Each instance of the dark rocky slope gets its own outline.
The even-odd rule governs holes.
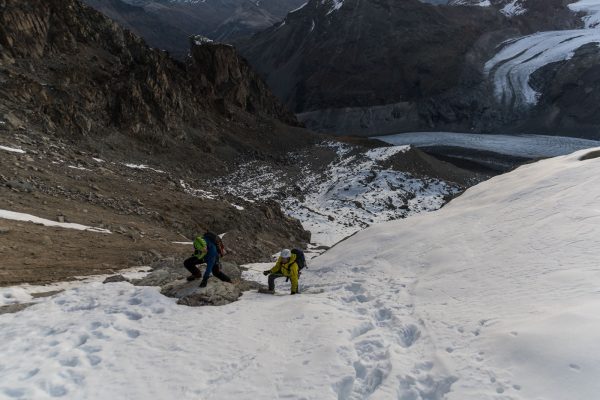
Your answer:
[[[162,154],[177,151],[182,159],[203,158],[201,170],[216,170],[241,154],[270,156],[286,143],[291,147],[311,140],[307,136],[284,124],[296,124],[294,116],[284,109],[266,86],[232,48],[222,45],[192,43],[192,56],[185,64],[174,61],[162,52],[149,49],[143,41],[97,12],[75,1],[55,1],[6,1],[0,12],[0,81],[0,118],[9,121],[13,128],[34,128],[46,133],[67,137],[98,151],[123,150],[132,151],[131,142],[136,144],[134,152]]]
[[[345,0],[340,8],[333,11],[334,2],[311,0],[305,7],[287,16],[285,22],[255,36],[241,47],[241,51],[263,75],[276,94],[311,128],[343,134],[369,135],[424,130],[447,130],[488,132],[525,127],[523,116],[505,108],[494,96],[493,88],[483,71],[483,66],[495,53],[498,45],[504,40],[542,30],[579,28],[581,24],[579,17],[566,8],[568,2],[532,0],[520,2],[528,12],[517,15],[506,15],[501,11],[507,2],[497,1],[490,7],[446,6],[426,4],[415,0],[402,1],[374,0]],[[528,126],[547,133],[546,127],[557,128],[555,124],[544,126],[534,123],[540,119],[536,117]]]
[[[84,0],[84,2],[102,12],[125,27],[146,39],[151,46],[168,51],[177,58],[184,59],[188,53],[187,39],[190,35],[201,34],[220,41],[230,41],[249,36],[272,25],[285,16],[287,12],[303,4],[304,0],[269,0],[260,2],[247,0],[210,0],[199,2],[171,1],[167,0]]]

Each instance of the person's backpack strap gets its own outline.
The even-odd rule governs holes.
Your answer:
[[[221,238],[217,235],[212,232],[208,231],[206,231],[204,235],[204,237],[213,242],[216,246],[219,256],[224,256],[226,252],[225,247]]]

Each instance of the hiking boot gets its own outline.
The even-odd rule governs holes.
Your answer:
[[[264,288],[259,288],[258,291],[258,293],[267,294],[275,294],[275,290],[271,290]]]
[[[199,287],[202,288],[206,287],[207,285],[208,280],[203,279],[200,284]]]
[[[201,276],[191,275],[189,276],[185,279],[189,282],[196,280],[200,278],[201,278]]]

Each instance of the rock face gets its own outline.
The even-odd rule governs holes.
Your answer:
[[[192,150],[200,151],[208,162],[220,163],[241,151],[271,153],[271,149],[265,147],[264,135],[270,128],[259,125],[278,119],[290,123],[296,122],[292,114],[286,112],[258,77],[232,49],[210,43],[194,45],[191,52],[203,58],[192,57],[186,65],[176,62],[162,52],[149,49],[143,41],[100,14],[74,0],[28,1],[7,0],[0,10],[0,82],[0,115],[10,113],[25,126],[33,127],[50,134],[56,133],[94,145],[98,138],[104,138],[113,147],[131,148],[129,141],[157,149],[172,148],[182,152],[182,158],[191,157]],[[282,129],[274,135],[285,136],[288,129]],[[244,137],[241,147],[237,135],[242,132]],[[211,66],[205,58],[218,63]],[[226,96],[220,93],[226,87]]]
[[[184,1],[152,0],[133,1],[129,0],[85,0],[85,3],[95,8],[127,28],[146,39],[151,46],[168,51],[176,57],[183,60],[188,54],[188,36],[199,34],[221,41],[229,41],[247,37],[278,22],[289,11],[303,4],[305,0],[263,0],[259,1],[237,0],[212,0],[188,2]]]
[[[196,93],[203,93],[223,107],[233,105],[252,114],[263,114],[267,116],[275,116],[280,120],[292,125],[297,123],[295,117],[285,109],[281,104],[271,93],[269,89],[250,67],[246,60],[239,57],[235,49],[230,45],[211,42],[194,35],[190,40],[190,56],[188,60],[188,71],[194,78],[191,82]]]
[[[523,128],[528,117],[507,109],[495,96],[493,84],[483,70],[486,62],[492,58],[503,41],[542,30],[580,28],[583,21],[560,0],[493,1],[483,8],[480,1],[459,3],[476,6],[453,6],[428,4],[413,0],[394,2],[383,0],[346,0],[342,2],[312,0],[299,10],[288,15],[283,23],[258,34],[241,46],[241,51],[261,73],[275,92],[309,128],[341,134],[367,135],[426,130],[448,130],[490,132],[516,127]],[[549,114],[542,117],[534,117],[528,126],[547,134],[547,127],[558,128],[557,124],[536,124],[540,119],[558,121]]]

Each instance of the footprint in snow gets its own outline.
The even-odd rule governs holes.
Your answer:
[[[142,303],[142,300],[138,298],[134,298],[136,297],[132,298],[127,302],[131,305],[138,305]]]
[[[62,385],[57,385],[49,384],[45,389],[48,394],[53,397],[61,397],[66,396],[68,392],[66,388]]]
[[[140,331],[133,329],[129,330],[127,330],[127,334],[131,339],[135,339],[140,336]]]
[[[90,354],[87,357],[89,362],[91,366],[96,366],[102,362],[102,358],[96,355]]]
[[[3,392],[6,396],[14,398],[22,398],[25,394],[25,390],[21,388],[5,388],[7,389],[3,389]]]
[[[399,331],[399,335],[400,343],[402,347],[407,348],[411,347],[419,338],[421,333],[418,327],[413,324],[402,326]]]
[[[581,368],[579,365],[571,363],[572,364],[569,364],[570,369],[578,372],[582,369]]]
[[[390,309],[386,308],[382,308],[377,311],[375,318],[376,317],[377,322],[382,322],[390,320],[392,317],[392,312]]]
[[[28,380],[37,375],[39,372],[40,371],[39,368],[35,368],[35,369],[29,371],[20,379],[23,380]]]
[[[139,320],[143,318],[143,316],[139,313],[131,311],[127,311],[123,313],[127,316],[127,318],[130,320]]]
[[[59,362],[62,366],[69,367],[76,367],[80,362],[78,357],[69,357],[71,358],[67,358],[59,360]]]

